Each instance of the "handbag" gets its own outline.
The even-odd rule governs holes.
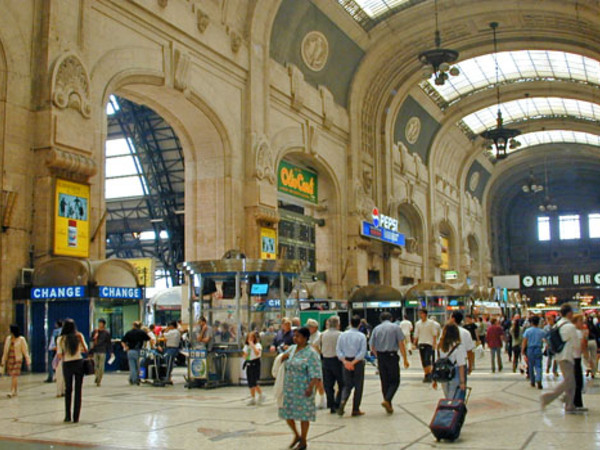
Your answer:
[[[437,359],[434,363],[433,368],[432,375],[432,379],[437,382],[447,382],[451,381],[454,377],[456,372],[456,364],[451,361],[450,358],[451,355],[456,349],[460,344],[456,344],[451,350],[446,357]]]
[[[95,367],[94,360],[89,358],[85,358],[84,360],[83,358],[83,369],[84,375],[91,375],[95,374]]]

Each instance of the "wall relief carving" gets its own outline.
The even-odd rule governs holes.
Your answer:
[[[56,60],[52,80],[51,96],[53,104],[60,109],[64,109],[71,108],[79,111],[84,118],[90,118],[92,110],[90,102],[90,81],[88,73],[85,67],[79,58],[73,53],[66,53]]]
[[[321,71],[325,66],[327,62],[329,54],[329,46],[327,38],[320,32],[316,31],[308,32],[301,43],[301,55],[304,62],[309,69],[316,72]]]
[[[195,12],[196,18],[197,29],[201,32],[199,33],[204,33],[206,30],[210,22],[210,19],[207,13],[206,13],[195,4],[194,6],[193,4],[193,11]]]
[[[405,138],[409,144],[415,144],[420,136],[421,128],[421,121],[418,117],[414,116],[408,120],[405,129]]]
[[[42,149],[46,154],[46,165],[55,175],[64,176],[71,179],[80,180],[86,180],[96,174],[98,169],[95,160],[87,156],[81,154],[55,148]]]
[[[323,126],[329,130],[333,124],[333,118],[335,110],[335,106],[333,94],[324,86],[319,86],[319,91],[322,102]]]
[[[288,72],[290,79],[290,91],[291,95],[292,107],[297,110],[300,110],[304,104],[305,91],[305,87],[304,76],[301,70],[296,66],[292,64],[287,64]]]
[[[174,88],[178,90],[183,92],[188,88],[190,73],[191,59],[189,54],[179,49],[175,49],[173,52],[173,78]]]
[[[255,156],[255,177],[259,180],[267,179],[270,184],[275,185],[276,179],[274,164],[274,160],[269,139],[264,135],[258,135],[254,132],[253,137],[253,149]]]
[[[355,193],[356,209],[357,214],[363,219],[370,221],[372,220],[372,212],[376,205],[372,197],[372,188],[373,178],[371,169],[367,167],[363,170],[362,175],[356,180],[354,189]]]
[[[310,153],[314,155],[318,154],[319,132],[318,127],[308,121],[306,121],[302,126],[302,131],[305,150]]]

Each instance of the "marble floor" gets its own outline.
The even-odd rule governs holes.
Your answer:
[[[0,449],[50,449],[85,448],[104,449],[286,449],[292,438],[284,422],[278,419],[271,386],[265,388],[268,401],[264,406],[246,407],[247,389],[243,387],[230,387],[210,390],[184,388],[183,369],[179,368],[172,387],[129,386],[126,373],[107,374],[101,387],[96,387],[88,377],[84,383],[84,401],[80,424],[64,424],[64,400],[55,397],[55,385],[43,383],[44,375],[24,375],[20,381],[20,392],[17,398],[0,398]],[[522,375],[508,371],[492,374],[489,369],[489,353],[485,352],[470,380],[473,391],[468,404],[469,412],[460,440],[453,443],[437,443],[429,432],[428,425],[441,392],[421,382],[422,375],[416,353],[411,358],[411,368],[402,372],[402,383],[394,402],[395,414],[389,417],[380,406],[381,398],[378,378],[373,367],[368,367],[362,408],[367,414],[358,418],[333,416],[327,410],[319,411],[316,423],[311,425],[309,447],[315,449],[369,449],[382,448],[405,449],[428,449],[449,446],[460,449],[559,449],[575,447],[579,450],[600,449],[600,385],[587,384],[584,401],[591,411],[581,415],[565,415],[557,401],[541,413],[539,405],[539,390],[531,388]],[[4,377],[0,379],[0,391],[8,392],[10,378]],[[552,375],[544,380],[545,386],[552,386],[556,381]]]

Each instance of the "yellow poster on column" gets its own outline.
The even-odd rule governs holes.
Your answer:
[[[60,179],[56,180],[54,215],[54,254],[59,255],[85,258],[89,257],[89,212],[90,190],[89,185],[82,184]]]
[[[151,258],[136,258],[132,259],[125,259],[134,266],[137,276],[139,284],[145,287],[154,287],[155,281],[155,260]]]
[[[277,259],[277,231],[273,229],[269,228],[261,228],[260,234],[261,238],[261,259]]]

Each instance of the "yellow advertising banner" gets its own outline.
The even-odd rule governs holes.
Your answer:
[[[450,270],[450,243],[448,237],[442,235],[440,236],[441,252],[441,263],[440,268],[443,270]]]
[[[277,259],[277,231],[273,229],[263,227],[260,231],[261,259]]]
[[[57,179],[55,191],[54,236],[54,254],[59,255],[85,258],[89,257],[89,212],[90,190],[90,186],[61,179]]]
[[[136,258],[132,259],[126,259],[126,261],[132,264],[135,268],[138,280],[138,284],[145,287],[154,287],[155,283],[155,260],[151,258]]]

